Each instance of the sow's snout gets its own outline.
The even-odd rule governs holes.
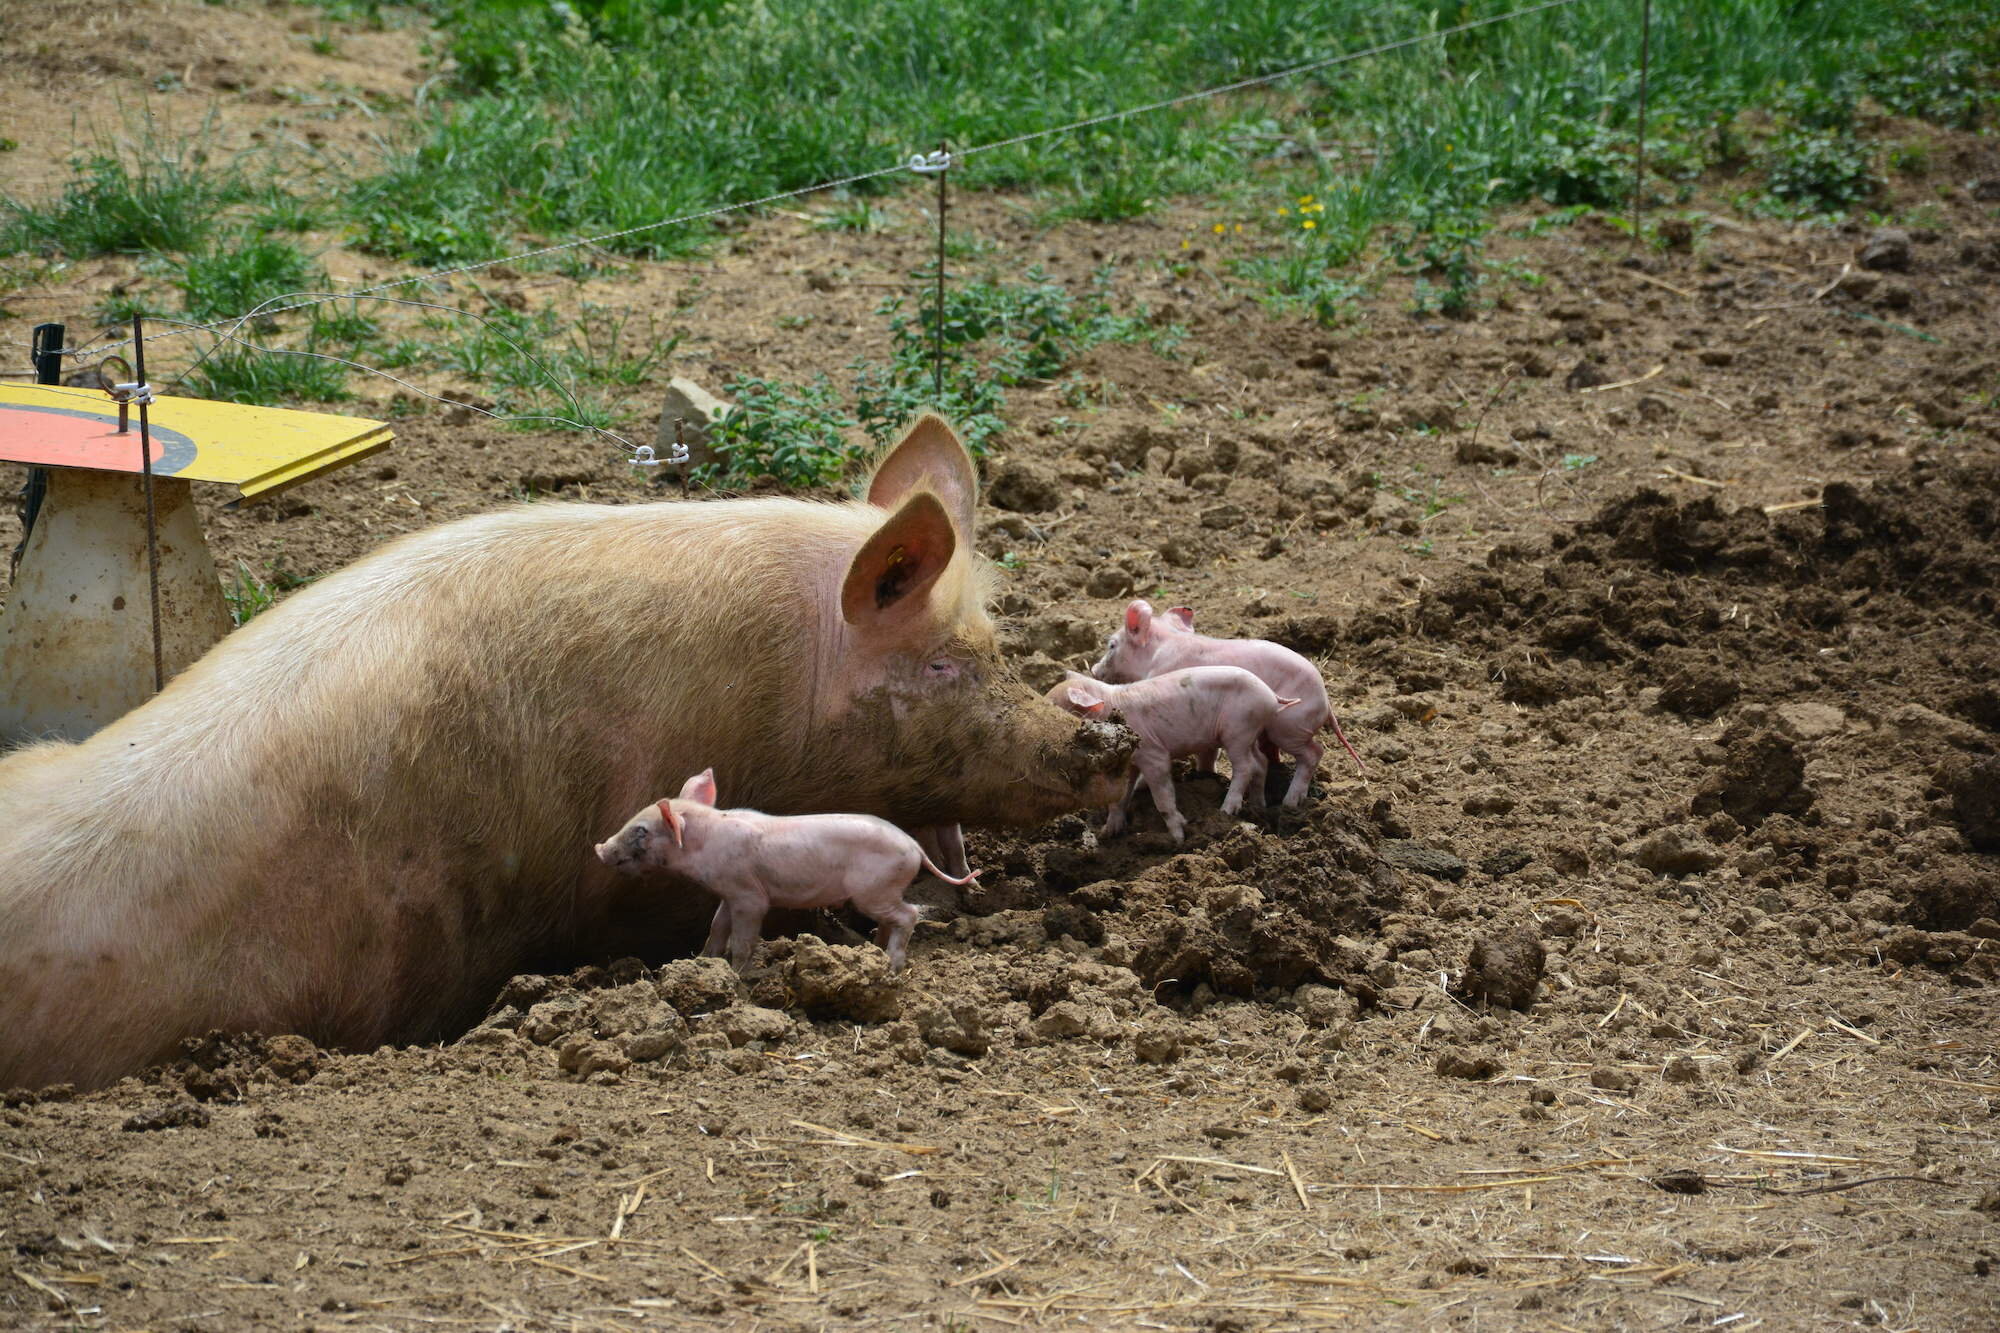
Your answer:
[[[1138,742],[1131,730],[1114,722],[1081,718],[1022,686],[1018,716],[1034,739],[1029,781],[1037,799],[1023,800],[1009,815],[1007,822],[1031,823],[1079,809],[1103,806],[1122,798],[1125,778]]]
[[[1070,748],[1085,774],[1081,781],[1086,804],[1093,807],[1109,804],[1123,798],[1127,770],[1138,745],[1137,736],[1123,725],[1106,721],[1086,720],[1077,725]]]

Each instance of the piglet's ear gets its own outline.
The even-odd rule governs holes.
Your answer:
[[[866,497],[869,503],[884,509],[895,509],[918,490],[928,490],[938,496],[962,533],[973,531],[977,481],[971,457],[952,429],[937,414],[925,413],[909,429],[902,440],[883,457],[870,480]]]
[[[672,807],[670,801],[662,800],[657,804],[666,826],[673,838],[676,847],[684,847],[684,820]]]
[[[920,490],[902,504],[853,557],[841,593],[842,614],[848,623],[863,626],[898,617],[925,603],[925,596],[947,568],[958,543],[952,520],[937,495]]]
[[[1149,603],[1142,599],[1137,599],[1127,605],[1124,623],[1126,632],[1136,640],[1143,641],[1150,627],[1153,611]]]
[[[680,799],[711,806],[717,805],[717,787],[712,767],[686,780],[680,795]]]
[[[1184,628],[1192,630],[1194,623],[1194,613],[1191,607],[1182,606],[1170,608],[1168,614],[1178,621]]]
[[[1066,693],[1070,702],[1086,715],[1094,716],[1103,712],[1105,706],[1103,701],[1095,698],[1088,692],[1072,685]]]

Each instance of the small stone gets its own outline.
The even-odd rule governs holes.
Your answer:
[[[1816,741],[1838,733],[1845,727],[1846,715],[1842,710],[1831,705],[1807,702],[1780,704],[1776,710],[1779,731],[1793,740],[1800,742]]]
[[[1016,512],[1042,512],[1057,508],[1061,501],[1064,489],[1059,477],[1053,469],[1037,461],[1012,456],[995,467],[984,497],[995,507]]]
[[[1303,1111],[1316,1114],[1326,1111],[1332,1105],[1332,1098],[1327,1089],[1319,1086],[1307,1086],[1299,1089],[1296,1098],[1297,1105]]]
[[[1599,1066],[1591,1071],[1589,1078],[1590,1085],[1603,1091],[1628,1092],[1637,1086],[1637,1078],[1633,1073],[1613,1066]]]
[[[1094,570],[1086,582],[1086,592],[1094,598],[1124,598],[1129,596],[1134,588],[1133,578],[1129,571],[1117,565],[1105,565]]]
[[[266,1048],[266,1068],[276,1077],[295,1083],[307,1082],[317,1071],[321,1060],[319,1049],[307,1038],[293,1033],[271,1037]]]
[[[732,405],[710,393],[695,382],[682,377],[673,377],[669,382],[656,432],[655,453],[662,461],[672,456],[675,445],[676,421],[680,423],[681,439],[688,447],[690,467],[716,462],[718,456],[709,443],[713,426],[734,409]]]
[[[1205,510],[1201,513],[1199,521],[1204,528],[1215,529],[1231,529],[1242,523],[1244,519],[1244,510],[1234,503],[1225,503]]]
[[[1907,271],[1911,262],[1911,239],[1909,233],[1901,228],[1884,228],[1875,230],[1864,245],[1859,258],[1862,268],[1873,271]]]
[[[621,1074],[631,1066],[631,1059],[617,1046],[584,1033],[577,1033],[568,1038],[558,1050],[558,1065],[564,1072],[573,1074],[578,1081],[583,1081],[600,1072]]]
[[[1586,357],[1579,360],[1568,373],[1565,379],[1565,387],[1573,391],[1600,386],[1610,382],[1610,376],[1590,358]]]
[[[1464,813],[1475,816],[1495,816],[1507,814],[1515,808],[1516,798],[1510,793],[1500,788],[1492,788],[1467,796],[1462,803]]]
[[[1703,838],[1697,830],[1687,825],[1673,825],[1656,831],[1638,844],[1629,854],[1637,864],[1658,874],[1678,876],[1706,872],[1720,865],[1723,858],[1721,852]]]
[[[206,1128],[210,1123],[210,1112],[190,1100],[157,1107],[131,1115],[121,1125],[121,1130],[129,1132],[148,1132],[176,1128]]]
[[[661,999],[683,1015],[709,1012],[725,1008],[735,1001],[739,993],[739,980],[727,961],[717,956],[677,960],[663,965],[656,974],[655,985]]]
[[[1501,1061],[1491,1053],[1448,1049],[1440,1054],[1435,1065],[1435,1071],[1441,1076],[1472,1080],[1482,1080],[1490,1078],[1502,1071],[1504,1067]]]
[[[1183,1048],[1183,1036],[1178,1024],[1162,1021],[1154,1021],[1142,1026],[1133,1039],[1135,1057],[1141,1062],[1154,1065],[1170,1063],[1179,1057]]]
[[[1383,858],[1391,864],[1432,878],[1456,883],[1464,878],[1469,868],[1464,860],[1440,849],[1407,841],[1394,841],[1383,849]]]
[[[740,1004],[717,1012],[702,1023],[710,1030],[721,1032],[733,1046],[740,1047],[753,1040],[769,1044],[783,1041],[792,1031],[792,1021],[783,1011],[754,1005]]]
[[[1527,1010],[1536,1000],[1546,963],[1546,948],[1538,933],[1524,926],[1483,935],[1473,941],[1460,989],[1472,998],[1516,1010]]]
[[[1734,363],[1737,355],[1733,350],[1722,348],[1704,348],[1697,352],[1697,359],[1704,365],[1714,367],[1727,367]]]

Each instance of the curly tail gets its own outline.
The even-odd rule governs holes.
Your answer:
[[[920,848],[920,860],[923,867],[936,877],[948,883],[961,886],[977,880],[982,872],[975,870],[971,871],[963,878],[953,877],[933,864],[927,855]]]
[[[1322,730],[1330,728],[1351,757],[1357,768],[1358,773],[1366,780],[1367,775],[1362,760],[1342,731],[1336,715],[1330,709],[1327,722],[1322,726]]]

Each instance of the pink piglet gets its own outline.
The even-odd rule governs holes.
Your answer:
[[[1302,803],[1324,751],[1317,734],[1329,728],[1363,772],[1361,761],[1342,731],[1317,667],[1297,651],[1267,640],[1211,638],[1194,632],[1192,609],[1178,606],[1159,616],[1148,602],[1139,598],[1127,606],[1122,627],[1111,635],[1104,655],[1092,666],[1090,674],[1102,682],[1132,682],[1191,667],[1222,664],[1249,670],[1279,695],[1295,696],[1302,706],[1285,712],[1264,735],[1268,754],[1283,752],[1295,758],[1293,777],[1282,802],[1288,809]],[[1199,756],[1202,769],[1212,769],[1213,752]]]
[[[704,954],[728,955],[739,973],[747,966],[769,908],[813,909],[850,904],[877,923],[876,942],[887,951],[892,973],[905,965],[908,940],[920,913],[902,896],[923,868],[955,885],[972,882],[979,872],[955,878],[938,869],[910,835],[881,818],[857,814],[775,816],[748,809],[718,809],[714,772],[711,768],[688,780],[679,795],[646,807],[594,851],[604,864],[629,875],[671,870],[696,881],[720,899]]]
[[[1235,815],[1248,797],[1261,807],[1266,763],[1257,741],[1298,699],[1279,696],[1251,672],[1234,666],[1201,666],[1174,671],[1126,684],[1110,683],[1072,672],[1048,693],[1049,700],[1084,717],[1114,717],[1132,730],[1141,741],[1132,761],[1136,772],[1123,798],[1110,808],[1104,828],[1106,837],[1122,832],[1139,783],[1147,785],[1176,843],[1184,840],[1185,820],[1178,810],[1172,779],[1172,759],[1222,750],[1228,754],[1233,774],[1221,810]]]

